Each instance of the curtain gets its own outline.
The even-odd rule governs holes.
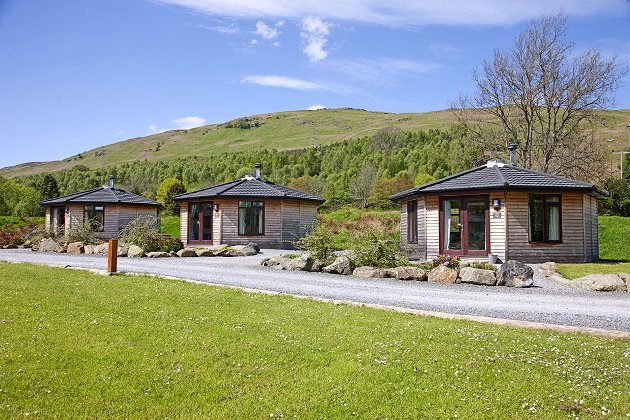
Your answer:
[[[444,237],[443,246],[445,250],[450,249],[450,238],[451,216],[451,201],[447,200],[443,202],[444,220],[444,227],[443,225],[444,233]]]
[[[548,231],[547,240],[560,240],[560,208],[556,206],[547,206],[548,216],[548,227],[547,225]]]

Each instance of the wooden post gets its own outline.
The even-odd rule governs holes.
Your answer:
[[[117,259],[118,243],[118,239],[111,239],[108,243],[108,269],[107,269],[109,273],[117,273]]]

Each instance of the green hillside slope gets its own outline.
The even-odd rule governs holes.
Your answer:
[[[218,152],[251,150],[259,148],[284,150],[308,147],[314,142],[321,145],[370,135],[385,127],[398,127],[406,131],[445,128],[455,123],[455,116],[448,110],[420,113],[397,114],[345,108],[310,111],[292,111],[264,114],[242,118],[221,124],[214,124],[188,130],[177,130],[131,139],[86,151],[59,161],[27,163],[0,170],[0,174],[7,177],[21,176],[69,169],[77,165],[84,165],[92,169],[141,160],[156,161],[192,156],[206,156]],[[630,132],[625,128],[630,122],[630,110],[616,110],[601,113],[607,126],[598,128],[597,135],[604,147],[610,150],[630,146]]]

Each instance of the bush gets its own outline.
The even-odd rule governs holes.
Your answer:
[[[326,260],[330,257],[331,253],[335,250],[333,246],[334,236],[331,230],[327,227],[321,224],[319,224],[316,229],[310,231],[302,238],[292,243],[296,249],[307,251],[311,253],[312,257],[321,260]]]
[[[454,269],[458,269],[460,265],[460,259],[456,256],[452,256],[440,255],[437,257],[435,257],[425,263],[424,266],[429,270],[438,267],[442,265]]]
[[[121,230],[119,237],[122,242],[132,244],[140,247],[147,252],[164,251],[162,252],[178,251],[183,248],[183,243],[178,239],[173,238],[169,236],[160,234],[156,217],[150,216],[140,216],[132,221]]]
[[[354,263],[358,266],[368,266],[382,268],[389,268],[407,265],[408,261],[398,250],[399,243],[395,241],[380,239],[376,232],[371,232],[366,235],[355,242],[354,246],[352,247]]]
[[[479,261],[475,261],[470,264],[470,268],[474,268],[487,270],[496,271],[496,267],[492,264],[488,262]]]
[[[3,226],[0,226],[0,246],[13,245],[19,245],[23,243],[23,238],[21,228],[16,225],[11,224],[7,224]]]
[[[91,242],[92,236],[93,234],[94,222],[90,221],[88,221],[77,224],[71,228],[67,237],[68,242],[80,242],[87,243]]]

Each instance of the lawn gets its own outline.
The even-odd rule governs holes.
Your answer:
[[[591,274],[607,274],[630,273],[630,263],[589,263],[585,264],[557,264],[557,270],[562,276],[568,279],[575,279]]]
[[[180,239],[180,216],[161,216],[161,233],[169,235],[177,239]]]
[[[0,226],[7,224],[25,225],[30,222],[32,223],[43,224],[44,222],[44,217],[31,217],[23,218],[15,216],[0,216]]]
[[[576,334],[560,334],[409,315],[352,306],[329,304],[283,296],[245,293],[236,290],[147,277],[99,276],[80,271],[0,263],[0,417],[103,417],[270,418],[283,417],[334,418],[355,416],[361,418],[566,418],[572,414],[600,416],[603,412],[616,419],[630,415],[629,342]]]
[[[630,217],[608,216],[599,216],[599,238],[600,258],[607,260],[630,261]]]

